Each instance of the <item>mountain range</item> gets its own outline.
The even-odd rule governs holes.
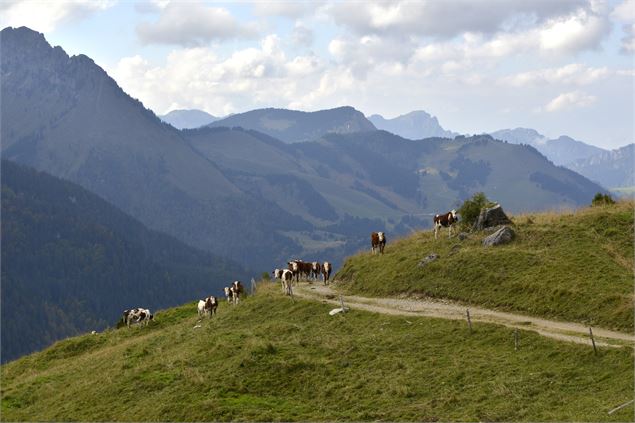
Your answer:
[[[435,137],[453,138],[460,134],[442,128],[437,119],[424,111],[415,111],[390,119],[385,119],[382,115],[375,114],[368,117],[369,121],[373,123],[377,129],[385,130],[405,138],[412,139],[419,139]]]
[[[160,119],[178,129],[190,129],[204,126],[221,119],[201,110],[194,109],[190,110],[173,110],[165,115],[159,116]]]
[[[608,188],[631,187],[635,187],[635,144],[628,145],[611,151],[604,151],[600,153],[571,163],[568,167],[590,179]]]

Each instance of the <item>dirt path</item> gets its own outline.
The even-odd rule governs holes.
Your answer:
[[[458,320],[466,320],[466,306],[450,302],[425,299],[374,298],[349,295],[343,295],[343,300],[346,307],[393,315],[422,316]],[[515,328],[534,331],[544,336],[559,340],[591,345],[588,326],[576,323],[556,321],[512,313],[502,312],[470,306],[469,309],[471,321],[493,323]],[[325,302],[339,306],[339,293],[331,288],[318,283],[310,284],[302,283],[294,289],[294,296]],[[626,345],[635,346],[635,335],[598,328],[593,328],[593,333],[597,346],[612,346],[617,347]]]

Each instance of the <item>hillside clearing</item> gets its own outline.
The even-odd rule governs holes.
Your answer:
[[[156,321],[146,328],[121,329],[67,339],[46,350],[2,366],[2,421],[215,421],[330,421],[334,420],[431,421],[441,420],[534,421],[625,421],[633,418],[632,405],[608,415],[608,411],[631,399],[633,386],[633,350],[625,348],[601,350],[596,357],[590,347],[554,341],[528,331],[520,331],[520,349],[514,352],[513,329],[480,322],[470,334],[464,322],[413,316],[390,316],[354,310],[342,316],[327,315],[332,306],[313,301],[283,299],[276,284],[260,284],[257,295],[245,299],[237,308],[222,303],[217,316],[197,327],[195,303],[156,313]]]
[[[443,299],[468,305],[565,321],[575,322],[585,325],[632,333],[634,318],[633,308],[634,248],[633,201],[622,201],[612,206],[592,207],[569,212],[512,216],[516,238],[509,244],[485,249],[481,244],[484,233],[471,233],[464,242],[455,237],[448,239],[446,230],[436,241],[431,231],[418,232],[406,238],[388,243],[383,256],[374,256],[366,252],[350,257],[335,276],[345,294],[378,297],[403,297]],[[420,260],[434,252],[440,258],[424,266],[418,266]]]

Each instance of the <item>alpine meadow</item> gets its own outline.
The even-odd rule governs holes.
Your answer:
[[[635,0],[525,0],[265,1],[223,2],[208,0],[63,1],[8,0],[0,8],[0,420],[8,422],[34,421],[191,422],[202,421],[635,422],[635,32]]]

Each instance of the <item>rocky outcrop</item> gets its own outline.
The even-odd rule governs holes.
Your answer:
[[[504,226],[498,230],[494,233],[484,238],[482,242],[483,246],[494,246],[508,243],[512,241],[515,236],[515,232],[508,226]]]
[[[429,255],[421,260],[418,265],[420,267],[424,267],[428,264],[438,259],[439,257],[439,255],[435,253],[430,253]]]
[[[482,230],[486,228],[493,227],[501,225],[507,225],[512,223],[511,221],[504,212],[501,206],[497,204],[496,206],[490,208],[486,208],[482,210],[478,218],[473,227],[473,230]]]

